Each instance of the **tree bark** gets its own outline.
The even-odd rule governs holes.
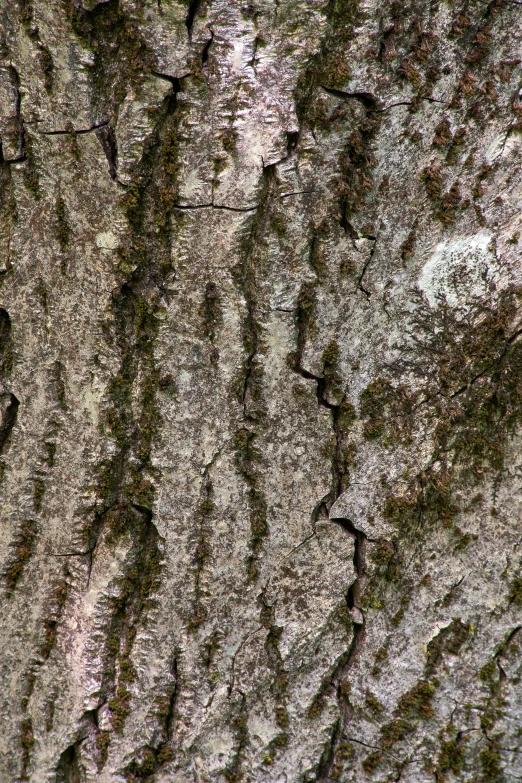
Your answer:
[[[43,783],[224,783],[521,781],[520,751],[522,606],[521,533],[522,316],[520,259],[522,110],[521,83],[522,5],[514,0],[273,0],[4,0],[0,5],[0,298],[1,686],[0,781]]]

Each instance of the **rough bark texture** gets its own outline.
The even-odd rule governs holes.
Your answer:
[[[514,0],[243,0],[2,0],[0,51],[0,384],[1,596],[0,781],[188,783],[374,781],[485,783],[522,780],[521,719],[522,308],[521,291],[522,5]]]

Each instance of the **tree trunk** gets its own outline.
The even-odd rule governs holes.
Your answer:
[[[2,0],[0,47],[0,296],[1,686],[0,781],[42,783],[236,783],[514,781],[522,779],[520,751],[522,606],[521,536],[522,318],[520,257],[522,112],[521,81],[522,5],[514,0],[358,0]]]

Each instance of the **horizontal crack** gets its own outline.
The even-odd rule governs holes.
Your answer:
[[[17,163],[26,162],[27,158],[25,154],[23,154],[15,158],[7,158],[9,159],[3,158],[0,162],[9,165]]]
[[[321,191],[315,190],[304,190],[302,191],[291,192],[284,194],[283,193],[280,197],[281,199],[293,196],[305,194],[319,193]]]
[[[376,110],[379,105],[379,103],[372,93],[362,91],[360,92],[350,92],[350,93],[336,89],[326,87],[325,85],[320,85],[323,90],[328,94],[343,99],[356,99],[365,106],[368,110]]]
[[[84,129],[76,129],[72,128],[68,129],[61,129],[49,131],[44,131],[36,130],[41,135],[59,135],[86,134],[108,125],[108,120],[100,123],[92,125],[91,127]]]
[[[347,737],[347,740],[363,746],[369,748],[381,751],[395,760],[399,761],[398,757],[397,757],[385,750],[384,750],[379,746],[373,745],[356,739],[352,737]]]
[[[258,207],[257,205],[250,207],[233,207],[219,204],[215,204],[211,202],[206,204],[192,205],[174,204],[173,207],[180,210],[191,210],[209,208],[228,211],[237,212],[246,212],[255,211]]]
[[[323,90],[328,94],[344,100],[351,99],[359,100],[369,112],[376,113],[383,113],[397,106],[410,106],[414,104],[414,101],[400,101],[384,106],[379,106],[379,101],[370,93],[361,91],[350,93],[320,85]],[[447,104],[448,102],[428,96],[423,96],[420,100],[436,103]]]
[[[150,74],[156,77],[169,82],[176,88],[176,91],[180,91],[180,80],[191,76],[191,72],[188,72],[178,77],[171,76],[171,75],[159,72],[154,71],[150,71]]]

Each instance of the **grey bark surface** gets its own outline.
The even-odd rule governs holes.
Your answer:
[[[513,0],[252,0],[0,0],[0,591],[0,781],[42,783],[236,783],[522,781],[522,551],[522,299],[520,256],[522,177],[522,4]]]

